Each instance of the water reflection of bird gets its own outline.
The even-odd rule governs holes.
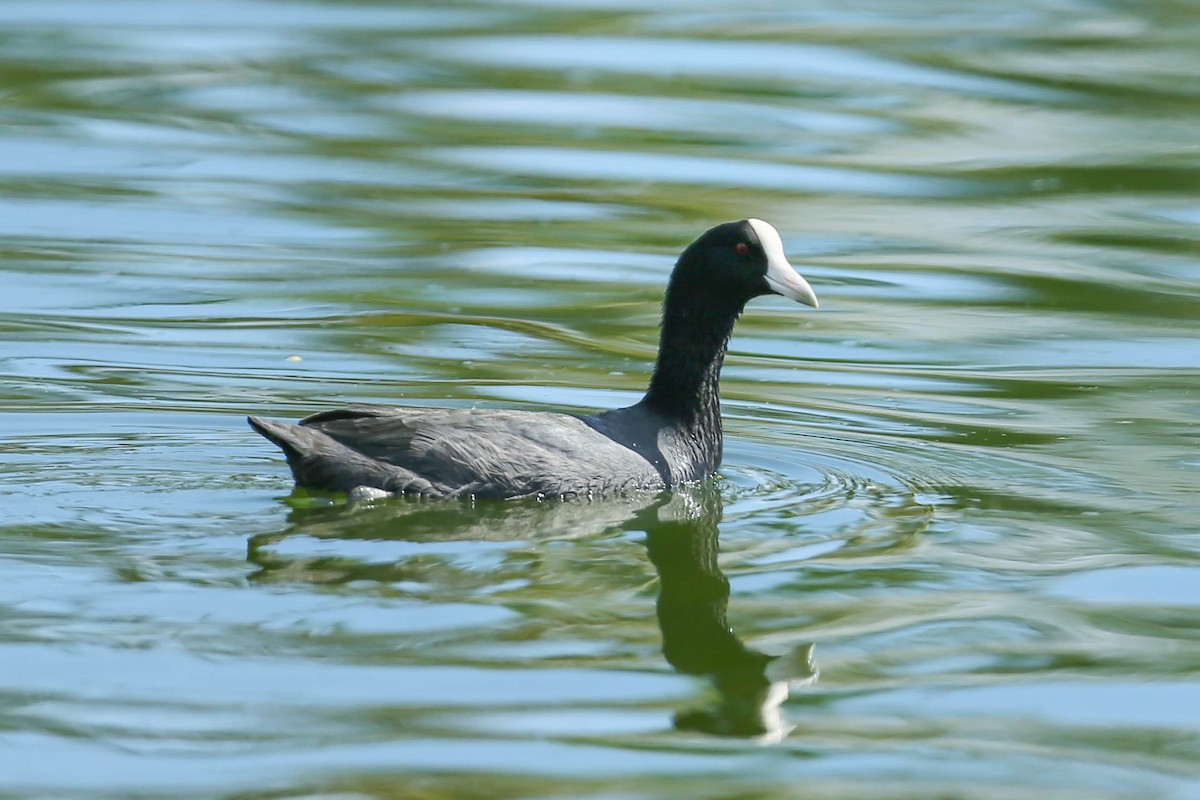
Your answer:
[[[818,302],[809,284],[788,264],[778,232],[765,221],[751,219],[717,225],[688,246],[678,258],[666,291],[658,357],[647,392],[639,404],[586,417],[521,410],[408,408],[365,406],[321,412],[292,425],[254,417],[248,419],[253,428],[283,449],[298,486],[351,493],[352,500],[402,493],[438,497],[570,497],[669,487],[712,475],[723,455],[718,378],[734,323],[750,298],[774,293],[814,307]]]
[[[676,724],[678,728],[723,735],[779,738],[787,732],[778,708],[788,698],[790,687],[815,681],[818,674],[812,660],[812,643],[804,643],[782,657],[771,656],[746,647],[729,626],[726,615],[731,586],[718,565],[718,525],[722,511],[719,494],[711,486],[677,494],[670,503],[656,509],[654,518],[645,522],[647,548],[661,580],[657,611],[663,639],[663,652],[669,663],[681,673],[710,677],[718,696],[712,707],[677,713]]]
[[[474,503],[428,503],[413,499],[398,499],[385,503],[360,505],[296,503],[285,530],[253,536],[248,543],[248,559],[261,569],[251,577],[262,582],[297,580],[338,584],[361,580],[378,580],[386,583],[410,579],[413,565],[393,560],[393,551],[384,546],[378,548],[380,555],[377,559],[336,557],[324,550],[308,557],[278,546],[289,539],[414,543],[463,542],[494,543],[581,539],[597,536],[609,531],[627,530],[641,510],[662,502],[655,493],[632,493],[595,502],[481,501]],[[362,554],[361,550],[349,547],[345,550]]]
[[[790,688],[816,679],[811,643],[803,643],[782,656],[771,656],[747,647],[730,628],[726,617],[731,586],[718,565],[718,527],[723,513],[719,487],[710,481],[669,493],[632,495],[585,503],[548,503],[535,501],[460,503],[425,503],[413,500],[366,506],[333,505],[295,509],[288,530],[251,538],[247,558],[260,569],[250,577],[257,582],[305,582],[343,585],[356,582],[430,581],[427,571],[440,568],[428,559],[395,559],[386,547],[375,560],[334,555],[322,547],[307,556],[276,547],[290,537],[350,541],[442,542],[451,541],[499,542],[593,537],[616,531],[644,532],[646,548],[660,580],[657,613],[665,658],[680,673],[709,678],[718,696],[712,706],[679,712],[674,720],[677,728],[721,735],[778,738],[787,733],[778,708],[788,698]]]

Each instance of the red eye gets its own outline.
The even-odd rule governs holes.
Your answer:
[[[749,245],[745,242],[738,242],[735,247],[735,249],[738,255],[743,256],[747,255],[749,253],[750,249]]]

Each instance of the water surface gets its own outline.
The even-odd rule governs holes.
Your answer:
[[[0,6],[0,271],[0,794],[6,797],[789,797],[906,798],[1189,798],[1200,792],[1200,543],[1200,342],[1199,17],[1175,2],[851,3],[457,3],[435,6],[236,1],[190,4],[62,2]],[[653,360],[658,304],[674,255],[708,225],[749,215],[772,221],[824,304],[815,314],[776,298],[755,300],[738,326],[724,373],[726,463],[713,483],[671,495],[582,503],[391,504],[363,511],[294,496],[282,456],[243,425],[247,412],[288,418],[354,401],[588,411],[636,401]]]

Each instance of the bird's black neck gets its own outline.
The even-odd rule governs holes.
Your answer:
[[[721,433],[719,386],[720,372],[733,327],[741,311],[741,306],[731,306],[729,297],[704,297],[692,292],[682,292],[673,284],[668,290],[665,302],[658,356],[652,378],[642,404],[667,418],[686,431],[715,440],[717,459],[720,451]]]

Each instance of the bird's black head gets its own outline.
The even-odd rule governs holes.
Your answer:
[[[808,284],[787,261],[780,236],[773,226],[757,218],[721,224],[708,230],[684,250],[677,263],[671,282],[674,289],[696,296],[720,298],[727,304],[734,304],[738,309],[753,297],[766,294],[777,294],[814,307],[818,305],[816,295]]]
[[[807,282],[788,264],[778,232],[770,224],[753,218],[716,226],[703,234],[682,252],[671,275],[664,302],[658,361],[647,393],[639,407],[648,408],[686,428],[698,454],[687,474],[707,474],[719,463],[721,451],[720,404],[718,394],[719,374],[732,330],[747,301],[759,295],[776,293],[816,308],[818,300]]]

